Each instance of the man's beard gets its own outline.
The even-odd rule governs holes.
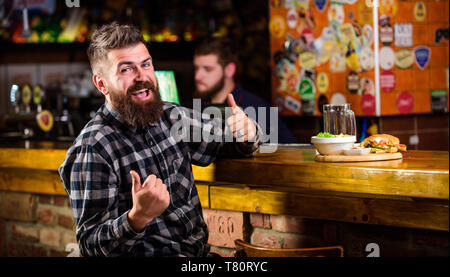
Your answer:
[[[144,127],[159,120],[163,110],[162,108],[163,104],[160,95],[158,86],[151,81],[145,82],[138,82],[127,90],[126,94],[113,91],[110,95],[111,103],[114,107],[127,123],[134,127]],[[142,103],[134,101],[133,97],[131,93],[145,88],[149,89],[153,96],[147,101]]]
[[[225,83],[225,76],[221,76],[223,77],[212,87],[208,90],[204,91],[201,92],[196,89],[196,90],[194,93],[194,98],[200,98],[204,101],[209,102],[211,101],[212,97],[219,93],[223,88]]]

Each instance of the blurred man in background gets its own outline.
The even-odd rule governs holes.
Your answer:
[[[266,134],[278,131],[278,143],[297,143],[290,131],[276,113],[278,124],[278,130],[272,130],[270,125],[270,104],[260,97],[247,91],[239,85],[237,81],[238,61],[237,50],[233,45],[231,40],[227,38],[213,37],[205,40],[195,49],[193,61],[195,72],[195,83],[196,89],[194,95],[195,98],[200,98],[205,105],[226,105],[227,94],[232,94],[237,104],[244,110],[249,107],[253,107],[258,117],[258,106],[266,109]],[[259,117],[253,119],[260,124]]]

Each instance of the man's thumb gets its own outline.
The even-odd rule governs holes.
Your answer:
[[[233,93],[232,95],[231,93],[227,95],[227,102],[229,106],[233,109],[237,107],[237,105],[234,99]]]
[[[132,178],[132,190],[136,192],[137,192],[142,188],[139,175],[138,174],[138,173],[131,169],[130,174]]]

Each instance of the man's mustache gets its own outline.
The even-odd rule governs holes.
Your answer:
[[[154,83],[151,81],[146,81],[144,82],[137,82],[132,86],[127,89],[127,94],[130,94],[137,91],[144,89],[148,89],[153,92],[157,91],[156,90],[156,87]]]

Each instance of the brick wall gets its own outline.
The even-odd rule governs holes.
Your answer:
[[[210,231],[209,241],[213,251],[223,256],[232,256],[234,252],[234,239],[240,239],[258,245],[279,248],[291,248],[314,247],[334,245],[343,245],[346,256],[355,257],[363,257],[370,254],[364,250],[369,243],[375,243],[379,245],[381,256],[449,256],[449,237],[447,232],[390,227],[328,221],[290,216],[203,209],[204,217]],[[56,196],[0,191],[0,256],[41,257],[49,256],[58,257],[70,255],[65,248],[72,243],[76,243],[75,232],[75,224],[71,207],[67,196]]]
[[[379,124],[380,132],[391,134],[397,136],[400,140],[402,142],[408,145],[408,149],[413,150],[442,150],[449,151],[449,119],[448,115],[429,115],[418,115],[406,117],[402,116],[384,117],[380,119]]]
[[[372,252],[366,250],[367,244],[376,243],[379,247],[379,254],[383,257],[408,257],[441,256],[449,257],[449,233],[447,232],[371,225],[337,222],[291,216],[222,211],[204,209],[204,213],[211,235],[209,239],[213,251],[223,256],[232,256],[234,252],[234,239],[239,238],[256,245],[277,248],[301,248],[340,245],[344,247],[344,256],[349,257],[365,257]],[[230,233],[223,232],[223,230],[234,230]],[[221,233],[220,239],[214,234]],[[212,213],[215,220],[210,219]],[[222,232],[217,229],[220,225]],[[243,230],[238,228],[244,226]],[[230,224],[234,226],[224,226]]]
[[[63,196],[37,195],[35,194],[0,191],[0,256],[41,257],[51,256],[56,257],[66,256],[70,253],[65,251],[68,244],[72,243],[76,243],[75,230],[75,224],[72,210],[67,197]]]

